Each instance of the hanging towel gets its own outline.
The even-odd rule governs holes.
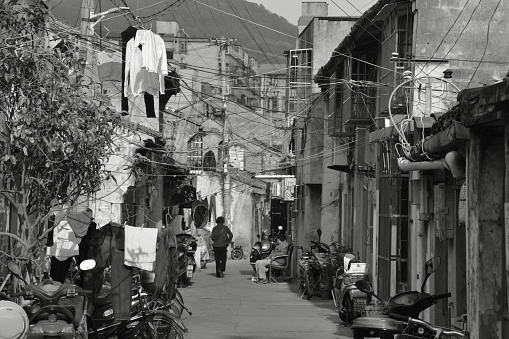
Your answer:
[[[61,261],[68,259],[70,257],[75,256],[79,254],[79,243],[81,242],[81,238],[76,237],[75,233],[69,224],[67,218],[63,219],[65,220],[60,221],[54,229],[53,236],[53,246],[47,248],[47,254],[56,258]]]
[[[145,270],[150,271],[154,270],[154,263],[156,259],[156,249],[158,229],[156,228],[143,228],[124,225],[125,235],[125,241],[124,264],[128,266],[135,267]]]

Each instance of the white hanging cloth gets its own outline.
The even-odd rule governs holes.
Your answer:
[[[138,268],[149,271],[153,271],[156,258],[156,251],[158,228],[151,228],[135,227],[126,225],[124,226],[125,236],[125,240],[124,263],[125,265]]]
[[[145,92],[157,96],[165,93],[165,89],[164,76],[168,74],[168,69],[166,51],[164,40],[158,35],[149,30],[138,30],[135,37],[128,41],[126,48],[125,77],[124,80],[124,96],[127,97],[129,92],[136,96]]]

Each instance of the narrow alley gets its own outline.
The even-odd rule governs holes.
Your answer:
[[[189,333],[184,334],[186,339],[219,338],[225,339],[242,338],[302,338],[339,339],[352,338],[350,327],[345,327],[339,318],[333,300],[323,300],[318,297],[308,300],[300,297],[297,282],[277,284],[259,284],[251,281],[251,267],[248,260],[228,260],[224,278],[215,278],[215,263],[209,263],[206,268],[194,275],[191,286],[179,289],[184,299],[185,304],[193,314],[189,316],[185,311],[182,315],[182,320],[189,329]]]

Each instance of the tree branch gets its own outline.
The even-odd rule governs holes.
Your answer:
[[[27,249],[31,248],[30,247],[29,244],[24,241],[18,236],[14,234],[7,232],[0,232],[0,236],[7,236],[12,238],[19,242],[22,245]]]

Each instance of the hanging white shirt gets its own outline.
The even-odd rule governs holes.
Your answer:
[[[160,93],[164,95],[165,91],[164,77],[168,72],[166,50],[164,40],[158,35],[148,30],[138,30],[135,37],[128,42],[126,46],[126,57],[124,87],[124,96],[127,97],[129,88],[133,95],[137,96],[145,92],[156,96]]]

